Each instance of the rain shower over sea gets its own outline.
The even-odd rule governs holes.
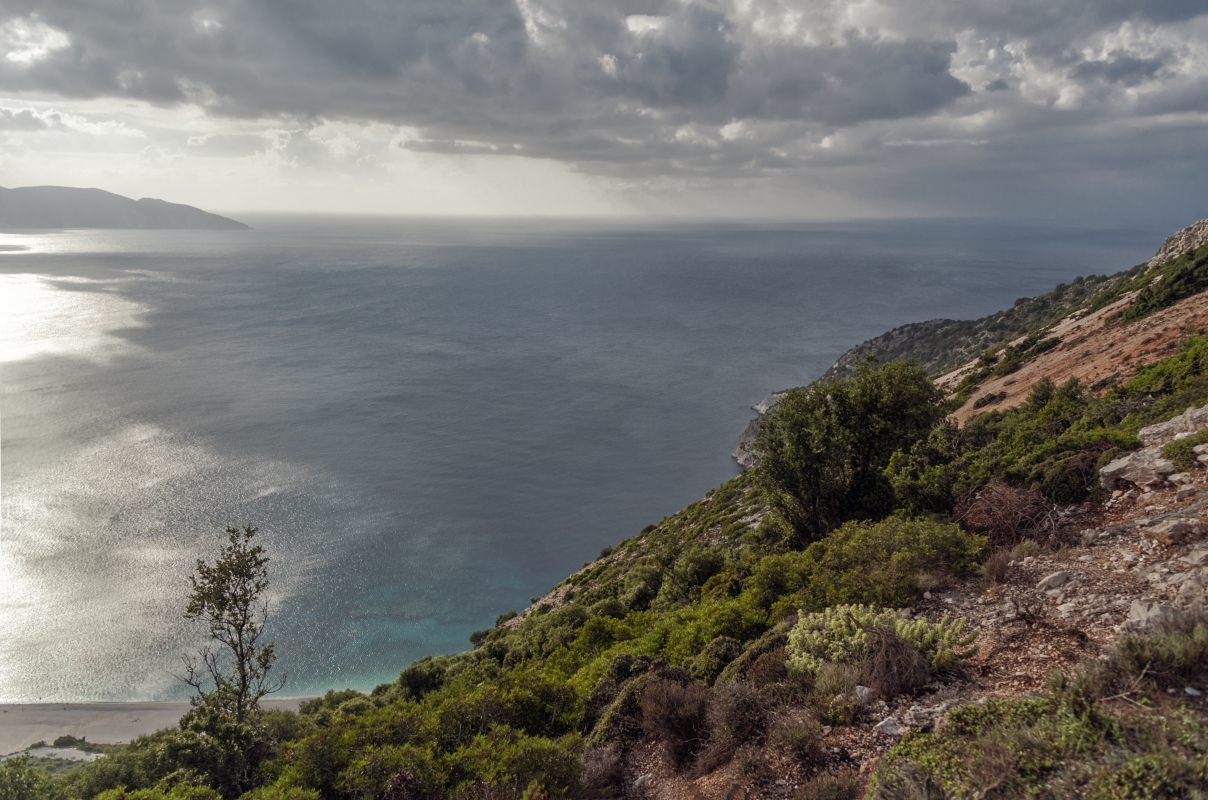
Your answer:
[[[730,455],[756,401],[772,391],[810,382],[850,346],[908,321],[982,316],[1080,275],[1116,272],[1147,259],[1164,230],[1075,230],[951,221],[903,221],[816,225],[730,225],[252,216],[253,231],[29,231],[0,233],[0,420],[3,522],[0,545],[0,702],[172,699],[180,697],[179,656],[202,638],[181,616],[194,560],[214,556],[226,525],[257,525],[272,559],[272,635],[290,695],[385,683],[416,657],[466,649],[468,634],[541,594],[607,546],[676,511],[738,471]]]

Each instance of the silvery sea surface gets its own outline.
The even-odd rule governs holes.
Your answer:
[[[0,632],[0,702],[169,699],[181,696],[180,654],[202,642],[199,629],[181,619],[192,564],[217,552],[226,525],[257,525],[272,559],[271,628],[290,695],[384,683],[417,657],[466,649],[468,634],[540,594],[608,546],[681,508],[738,471],[729,455],[760,397],[816,378],[849,346],[907,321],[985,315],[1079,275],[1111,273],[1148,259],[1169,231],[1066,229],[925,221],[814,225],[710,225],[439,219],[247,216],[251,232],[113,231],[11,231],[0,234]]]

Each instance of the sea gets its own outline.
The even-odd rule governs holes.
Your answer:
[[[448,219],[257,215],[243,217],[253,231],[5,231],[0,244],[0,703],[180,699],[181,656],[205,644],[204,630],[182,618],[192,570],[219,551],[226,526],[255,526],[270,557],[269,628],[289,695],[386,683],[418,657],[466,650],[470,633],[529,603],[608,546],[673,513],[739,472],[730,455],[758,400],[771,392],[812,381],[852,345],[909,321],[983,316],[1080,275],[1111,273],[1147,260],[1173,229],[1092,229],[961,220],[898,220],[835,224],[743,224],[527,219]]]

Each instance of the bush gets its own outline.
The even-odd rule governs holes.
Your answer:
[[[709,643],[694,659],[689,667],[689,672],[694,678],[711,684],[728,664],[741,654],[741,645],[738,640],[728,636],[718,636]]]
[[[696,756],[707,741],[709,734],[709,711],[711,692],[707,686],[696,682],[683,685],[675,681],[657,680],[647,685],[641,699],[643,733],[652,740],[660,743],[673,767],[681,772]]]
[[[828,774],[817,775],[805,783],[794,796],[794,800],[858,800],[864,794],[864,781],[858,773],[852,771],[836,775]]]
[[[201,787],[181,784],[167,789],[158,787],[147,789],[132,790],[128,791],[123,788],[109,790],[97,796],[95,800],[220,800],[221,795],[212,789]]]
[[[1038,491],[1018,489],[1002,483],[994,483],[983,488],[964,511],[958,506],[955,516],[970,531],[985,537],[992,547],[1009,549],[1025,539],[1060,544],[1062,539],[1055,506]]]
[[[772,505],[795,531],[794,544],[806,544],[849,519],[881,517],[894,507],[894,492],[883,472],[895,450],[905,450],[927,436],[933,425],[944,416],[940,404],[943,394],[916,362],[894,361],[881,366],[869,361],[858,368],[854,379],[816,382],[803,389],[792,389],[761,419],[754,447],[758,462],[759,482]]]
[[[730,761],[739,748],[762,743],[767,729],[769,709],[766,702],[756,688],[744,682],[734,682],[718,687],[715,691],[709,713],[709,723],[711,730],[707,746],[700,756],[695,769],[697,775],[707,774]]]
[[[759,688],[783,682],[788,679],[789,675],[787,667],[787,652],[781,647],[761,654],[757,657],[746,672],[746,679],[753,685]]]
[[[1005,580],[1009,570],[1009,565],[1012,559],[1011,551],[1003,549],[994,552],[987,560],[983,568],[983,576],[986,585],[991,586],[1002,584]]]
[[[313,716],[319,714],[322,710],[335,711],[344,702],[353,699],[363,697],[362,693],[352,689],[348,689],[340,691],[329,690],[322,696],[304,701],[299,705],[298,714],[306,716]]]
[[[959,576],[973,573],[981,563],[986,540],[963,531],[955,524],[928,519],[892,517],[877,523],[847,523],[803,552],[767,557],[758,564],[747,584],[753,604],[772,610],[775,618],[800,608],[810,612],[841,604],[864,604],[888,607],[905,607],[921,598],[920,575],[927,573],[952,573]]]
[[[892,628],[879,626],[868,630],[867,654],[864,660],[863,675],[864,682],[885,698],[891,698],[906,694],[914,694],[929,682],[931,675],[928,663],[915,645],[907,641]]]
[[[0,762],[0,799],[5,800],[43,800],[50,796],[51,781],[46,773],[30,765],[28,757],[20,756]]]
[[[616,745],[606,745],[589,749],[583,757],[581,778],[586,796],[590,800],[606,800],[625,796],[627,784],[623,755]]]
[[[826,662],[867,666],[872,655],[873,646],[888,641],[885,633],[873,633],[876,628],[886,629],[917,649],[934,673],[951,667],[975,654],[976,649],[969,649],[977,634],[964,635],[964,620],[945,617],[939,624],[903,619],[894,611],[854,605],[832,607],[822,612],[804,615],[789,634],[788,665],[790,672],[815,676]]]
[[[1133,304],[1121,314],[1122,321],[1126,323],[1139,319],[1200,292],[1208,287],[1208,246],[1204,246],[1163,264],[1153,271],[1153,275],[1141,290]],[[1160,275],[1162,280],[1153,280]]]
[[[358,800],[374,800],[382,796],[391,782],[399,775],[406,775],[408,790],[421,797],[429,795],[439,788],[444,776],[434,763],[433,755],[426,749],[407,744],[372,746],[360,750],[347,768],[343,770],[336,784],[341,796]]]
[[[822,727],[818,721],[804,711],[798,710],[780,715],[772,726],[769,736],[771,746],[800,765],[811,766],[821,763],[823,756],[822,750],[823,732]]]
[[[707,548],[695,548],[680,554],[673,567],[665,576],[661,583],[657,597],[653,604],[654,609],[662,611],[675,606],[694,602],[700,599],[700,589],[707,580],[722,569],[725,562],[723,556],[715,550]]]
[[[1121,671],[1130,676],[1147,676],[1163,687],[1170,686],[1180,690],[1186,685],[1208,683],[1208,613],[1198,610],[1183,616],[1173,623],[1150,635],[1126,634],[1119,642],[1115,663]]]
[[[643,699],[647,687],[653,683],[665,681],[687,684],[691,679],[686,671],[649,656],[634,657],[624,654],[615,657],[602,677],[587,697],[582,720],[582,730],[591,732],[586,743],[592,747],[612,744],[625,749],[641,735],[643,728]]]
[[[469,743],[451,754],[448,761],[451,774],[460,777],[459,787],[489,789],[488,796],[519,799],[526,795],[535,800],[533,789],[538,787],[545,797],[555,800],[575,796],[580,770],[581,740],[574,734],[557,739],[529,736],[506,726],[495,726],[486,733],[478,735]]]
[[[1193,451],[1194,447],[1201,444],[1208,443],[1208,428],[1191,436],[1168,443],[1162,449],[1161,453],[1163,457],[1173,462],[1179,471],[1190,472],[1197,467],[1196,455]]]

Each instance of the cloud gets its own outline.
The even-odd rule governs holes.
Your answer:
[[[78,133],[93,137],[114,137],[140,139],[147,137],[143,132],[120,121],[110,119],[98,120],[75,114],[59,111],[54,109],[42,110],[29,107],[15,108],[0,106],[0,130],[37,131],[54,131]]]
[[[26,68],[49,57],[54,53],[67,47],[70,43],[68,36],[62,31],[44,23],[34,14],[24,17],[14,17],[6,20],[0,28],[0,51],[7,62],[19,68]]]
[[[1081,62],[1070,72],[1073,78],[1082,81],[1100,80],[1110,83],[1131,87],[1136,86],[1153,79],[1155,75],[1163,66],[1163,62],[1156,58],[1140,58],[1116,52],[1107,59]]]
[[[863,168],[885,180],[916,181],[923,149],[963,163],[972,144],[978,172],[1063,169],[1098,151],[1112,168],[1143,153],[1146,130],[1203,131],[1208,107],[1208,18],[1202,0],[966,0],[625,0],[407,0],[225,0],[221,3],[66,0],[8,0],[0,14],[0,90],[64,98],[140,100],[161,108],[196,107],[233,128],[179,136],[184,153],[217,158],[256,157],[284,168],[378,173],[399,153],[548,158],[578,170],[639,186],[661,175],[670,181],[733,180],[808,171],[815,177]],[[1159,138],[1170,163],[1186,163],[1194,136]],[[18,131],[47,121],[0,117],[0,127]],[[364,134],[373,125],[412,131],[403,137]]]

